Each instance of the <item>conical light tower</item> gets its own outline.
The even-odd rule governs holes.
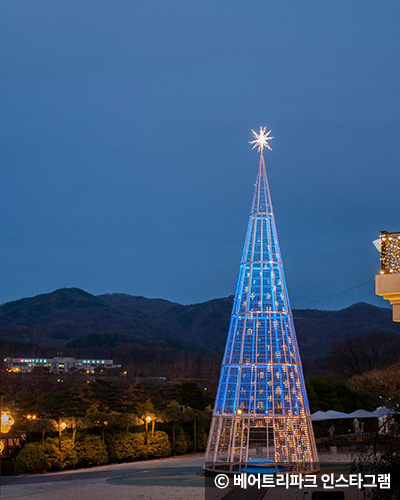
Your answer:
[[[225,470],[235,471],[248,470],[254,466],[264,468],[277,467],[289,470],[310,471],[318,470],[319,466],[301,363],[287,290],[268,183],[263,153],[264,148],[271,149],[268,143],[271,131],[261,128],[259,134],[253,131],[255,140],[251,142],[260,152],[258,171],[251,211],[248,224],[226,346],[221,371],[217,395],[208,442],[204,469],[208,471]]]

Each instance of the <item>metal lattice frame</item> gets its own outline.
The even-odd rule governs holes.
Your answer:
[[[206,455],[205,469],[212,470],[224,469],[241,470],[253,464],[274,463],[305,471],[318,470],[318,461],[301,363],[287,290],[267,178],[264,158],[261,150],[257,179],[240,267],[239,275],[213,416]]]

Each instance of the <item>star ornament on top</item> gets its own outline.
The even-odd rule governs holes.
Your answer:
[[[273,131],[271,130],[267,132],[266,131],[266,127],[260,127],[260,132],[258,133],[253,130],[252,131],[253,134],[255,138],[255,140],[251,141],[249,141],[250,144],[254,144],[252,149],[258,148],[258,151],[262,153],[264,148],[266,148],[270,150],[272,150],[268,142],[269,141],[274,138],[273,136],[269,136],[269,134]]]

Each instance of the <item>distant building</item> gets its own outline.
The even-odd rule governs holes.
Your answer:
[[[78,359],[71,357],[38,358],[17,358],[5,357],[4,362],[5,367],[8,371],[15,372],[30,372],[39,367],[47,368],[54,373],[67,373],[74,369],[78,371],[82,370],[88,373],[94,373],[96,368],[102,368],[106,370],[113,368],[121,368],[121,365],[115,365],[113,360],[89,359]]]

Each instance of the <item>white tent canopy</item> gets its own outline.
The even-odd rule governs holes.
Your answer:
[[[338,419],[349,418],[347,413],[331,410],[330,410],[326,412],[327,418],[328,419]]]
[[[347,418],[368,418],[377,417],[374,413],[367,411],[363,409],[359,409],[359,410],[353,412],[349,414]]]
[[[363,409],[357,410],[349,414],[332,410],[326,411],[328,412],[318,411],[311,415],[312,421],[318,421],[339,419],[362,418],[378,418],[384,415],[391,415],[396,413],[395,411],[382,407],[381,407],[372,412],[367,411]]]
[[[380,407],[373,411],[373,414],[378,417],[386,415],[391,415],[396,413],[395,411],[388,409],[384,407]]]
[[[312,422],[313,421],[318,421],[325,420],[329,417],[326,416],[326,412],[320,411],[318,411],[311,415]]]

